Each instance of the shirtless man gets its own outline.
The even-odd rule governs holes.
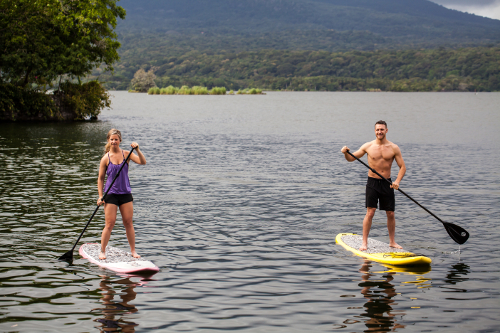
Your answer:
[[[391,185],[370,170],[368,173],[368,179],[366,187],[366,205],[367,211],[363,223],[363,239],[360,251],[366,251],[368,247],[367,241],[372,222],[373,217],[377,208],[378,201],[380,205],[380,210],[385,210],[387,215],[387,224],[391,247],[401,249],[402,247],[395,242],[395,201],[394,190],[399,189],[399,184],[405,174],[406,170],[405,164],[399,147],[395,144],[387,140],[386,135],[388,131],[387,125],[385,121],[380,120],[375,125],[375,131],[376,139],[370,142],[363,144],[359,150],[352,154],[358,158],[368,154],[368,165],[390,181],[392,163],[395,159],[399,167],[397,179]],[[353,157],[348,154],[349,148],[345,145],[341,150],[346,160],[350,162],[356,161]]]

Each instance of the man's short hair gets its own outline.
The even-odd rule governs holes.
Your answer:
[[[378,124],[384,125],[387,129],[388,128],[387,123],[385,121],[381,120],[380,120],[376,122],[375,125],[376,126]]]

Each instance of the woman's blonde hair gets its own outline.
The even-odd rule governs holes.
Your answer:
[[[122,139],[121,132],[118,130],[113,128],[113,129],[110,130],[107,135],[107,142],[104,148],[104,149],[106,153],[110,151],[111,144],[110,144],[109,140],[112,135],[118,135],[121,143]]]

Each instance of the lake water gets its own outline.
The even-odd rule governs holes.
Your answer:
[[[270,93],[260,96],[153,96],[113,91],[113,109],[104,111],[98,121],[73,124],[0,124],[0,217],[0,332],[216,332],[220,331],[265,332],[498,332],[500,307],[500,252],[498,247],[500,214],[500,93]],[[354,149],[374,138],[373,125],[379,118],[388,121],[388,139],[400,145],[408,169],[400,188],[444,220],[455,223],[470,231],[470,240],[459,248],[447,234],[441,223],[402,195],[396,194],[397,241],[408,250],[429,256],[434,261],[429,269],[391,268],[356,257],[334,243],[336,234],[343,232],[361,233],[367,169],[358,162],[348,163],[339,151],[344,144]],[[134,165],[130,171],[134,202],[138,252],[158,265],[162,270],[150,279],[122,276],[96,267],[80,257],[76,248],[73,266],[56,259],[70,249],[95,208],[97,198],[96,179],[107,131],[114,126],[123,132],[122,148],[137,140],[148,162],[145,166]],[[80,242],[99,242],[104,218],[101,208]],[[385,214],[377,211],[370,237],[388,242]],[[110,244],[128,250],[122,224],[117,222]]]

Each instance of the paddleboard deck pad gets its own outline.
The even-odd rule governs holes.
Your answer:
[[[159,271],[159,269],[153,262],[140,258],[134,258],[130,252],[127,252],[118,248],[107,246],[106,251],[106,259],[102,260],[99,260],[100,244],[96,243],[86,243],[81,246],[79,250],[80,255],[88,260],[92,263],[104,268],[120,273],[131,274],[153,274]]]
[[[398,266],[427,265],[431,264],[431,259],[423,255],[413,253],[403,249],[397,249],[389,246],[389,244],[376,240],[368,238],[368,249],[365,251],[360,251],[359,249],[362,243],[362,237],[363,236],[351,233],[341,233],[336,236],[336,243],[341,245],[348,250],[359,256],[375,261],[386,264]]]

